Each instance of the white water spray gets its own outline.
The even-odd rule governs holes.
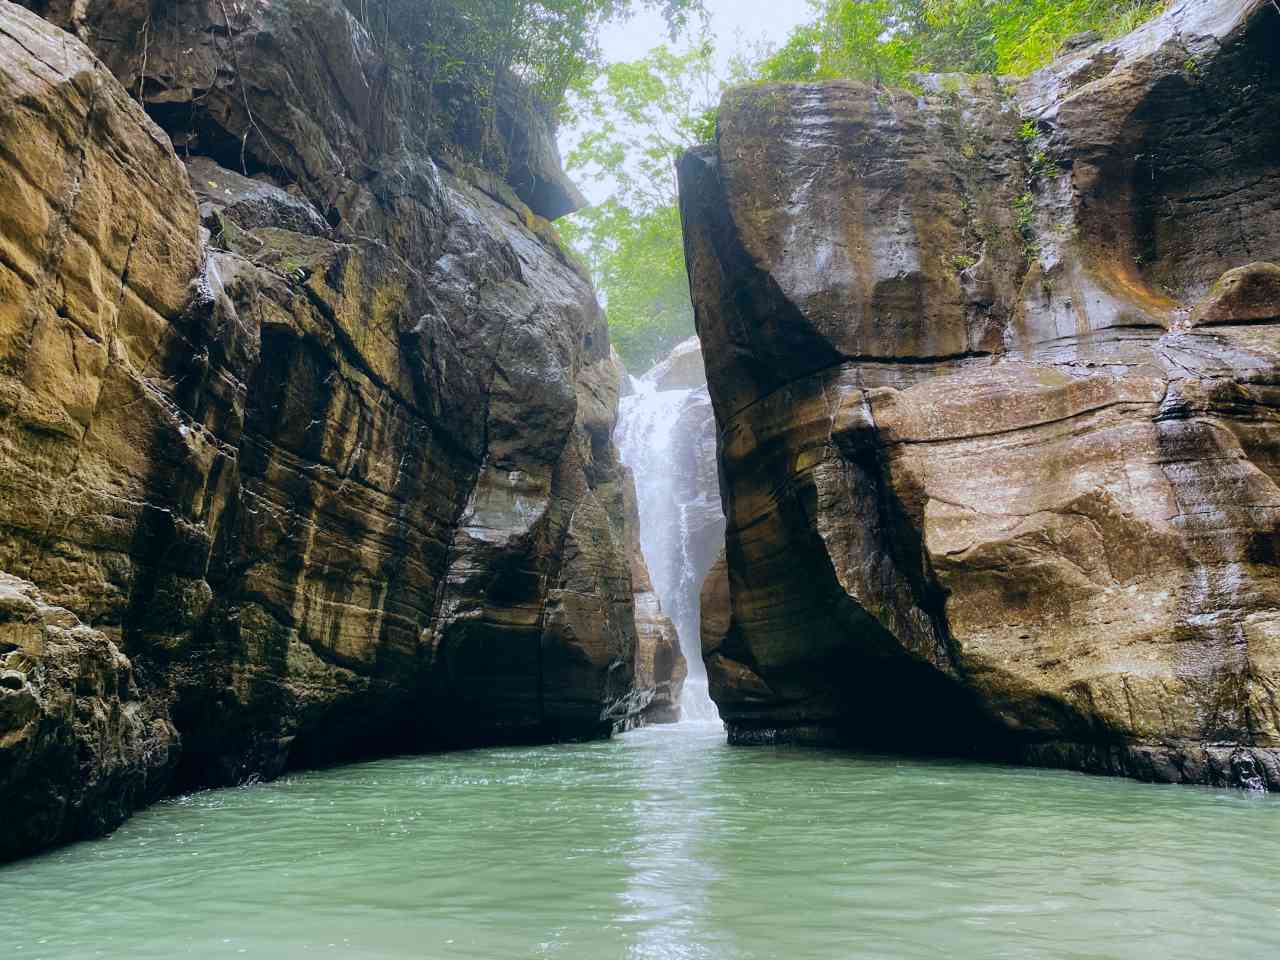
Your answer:
[[[700,591],[705,577],[723,542],[724,519],[715,478],[714,423],[706,387],[661,390],[649,376],[631,380],[635,393],[622,399],[615,438],[622,458],[634,473],[640,522],[640,544],[663,611],[674,623],[689,670],[681,701],[683,720],[718,721],[719,715],[708,694],[707,676],[701,655],[700,626]]]

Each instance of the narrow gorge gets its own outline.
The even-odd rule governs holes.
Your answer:
[[[1280,4],[1273,0],[117,0],[0,0],[0,814],[4,955],[49,960],[339,956],[353,960],[881,960],[1090,958],[1270,960],[1280,954],[1280,84]]]
[[[724,517],[716,471],[716,425],[710,403],[699,342],[694,338],[678,344],[668,356],[638,379],[629,377],[621,402],[617,437],[623,462],[632,470],[637,492],[640,542],[659,606],[670,616],[688,667],[680,703],[684,719],[714,722],[720,718],[710,696],[700,648],[701,588],[724,543]]]

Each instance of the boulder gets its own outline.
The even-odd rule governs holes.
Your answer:
[[[736,743],[787,739],[1015,759],[1150,779],[1280,787],[1280,717],[1272,695],[1280,673],[1280,326],[1271,307],[1270,267],[1280,248],[1274,185],[1280,175],[1280,142],[1270,117],[1280,105],[1280,13],[1270,2],[1179,2],[1133,34],[1112,42],[1087,38],[1021,86],[973,78],[922,78],[923,95],[841,81],[742,88],[723,99],[717,144],[688,152],[678,164],[687,261],[719,437],[718,455],[728,521],[724,559],[703,588],[703,644],[713,695]]]
[[[1257,262],[1229,270],[1212,286],[1208,294],[1192,310],[1190,322],[1193,326],[1218,323],[1236,323],[1254,321],[1276,321],[1280,316],[1280,264]]]
[[[617,413],[617,373],[595,294],[541,218],[493,175],[457,163],[444,170],[416,146],[404,100],[375,101],[387,64],[358,19],[336,0],[289,0],[243,7],[187,3],[153,7],[128,0],[42,7],[77,30],[98,52],[22,7],[0,0],[0,483],[0,570],[33,599],[76,622],[35,674],[6,646],[0,721],[0,807],[44,811],[0,856],[102,831],[160,793],[270,778],[291,767],[458,745],[604,736],[634,719],[637,637],[621,465],[611,439]],[[80,721],[84,709],[108,718],[95,726]]]
[[[706,379],[700,343],[695,335],[676,345],[666,357],[645,373],[643,379],[659,391],[702,388],[706,386]]]

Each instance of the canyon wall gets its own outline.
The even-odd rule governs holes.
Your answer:
[[[713,694],[735,742],[803,740],[1006,758],[1151,779],[1280,788],[1280,207],[1280,14],[1270,0],[1175,0],[1161,16],[1119,41],[1078,40],[1052,65],[1023,82],[955,76],[922,77],[915,93],[844,82],[739,88],[723,98],[716,144],[686,153],[679,168],[688,268],[715,415],[728,526],[725,555],[703,587],[703,647]]]
[[[638,719],[659,688],[676,697],[681,664],[659,654],[652,631],[637,632],[633,606],[631,484],[612,443],[621,377],[593,291],[545,220],[574,208],[576,193],[561,174],[549,124],[498,99],[505,175],[463,162],[448,125],[423,126],[421,101],[362,19],[335,0],[147,4],[126,0],[31,4],[76,37],[25,8],[0,0],[0,689],[0,801],[10,821],[0,838],[0,859],[105,830],[163,792],[268,778],[287,768],[441,746],[599,736]]]

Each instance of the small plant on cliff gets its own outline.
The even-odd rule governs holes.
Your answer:
[[[1035,201],[1031,192],[1027,191],[1015,199],[1013,206],[1015,215],[1015,224],[1023,244],[1023,251],[1027,260],[1033,260],[1039,256],[1039,244],[1035,222]]]
[[[1029,179],[1032,183],[1057,176],[1060,171],[1049,155],[1041,140],[1042,134],[1041,128],[1034,119],[1027,118],[1023,120],[1018,130],[1018,136],[1027,154],[1027,163]]]
[[[1036,149],[1029,159],[1029,173],[1033,180],[1041,180],[1056,176],[1060,171],[1044,149]]]

